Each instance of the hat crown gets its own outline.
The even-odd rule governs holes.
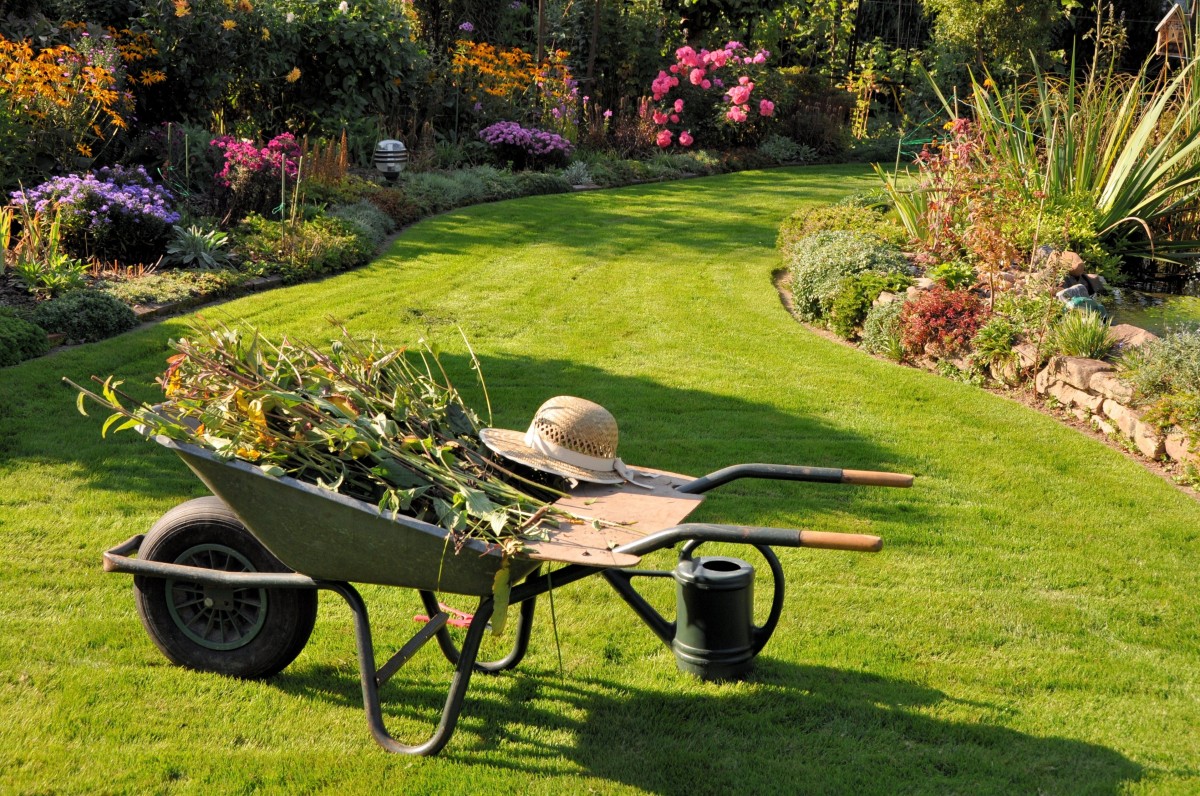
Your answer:
[[[611,459],[616,457],[618,438],[618,426],[612,414],[602,406],[584,399],[563,396],[550,399],[539,408],[532,422],[533,427],[542,439],[572,451],[596,458]]]

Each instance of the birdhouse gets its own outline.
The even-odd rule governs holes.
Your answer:
[[[1155,54],[1167,58],[1185,58],[1188,50],[1187,37],[1193,10],[1190,6],[1189,0],[1171,0],[1170,7],[1165,15],[1156,27],[1157,38],[1155,48]]]

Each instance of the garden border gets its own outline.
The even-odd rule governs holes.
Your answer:
[[[1196,500],[1200,501],[1200,488],[1179,480],[1180,471],[1188,462],[1169,458],[1165,460],[1147,457],[1134,437],[1122,436],[1121,428],[1114,423],[1110,424],[1114,432],[1110,436],[1099,424],[1103,420],[1091,415],[1084,416],[1049,390],[1059,380],[1045,381],[1046,390],[1038,390],[1036,381],[1008,388],[994,384],[974,385],[994,395],[1021,404],[1107,445]],[[856,351],[864,355],[898,367],[911,367],[872,353],[824,328],[815,326],[803,320],[796,312],[790,288],[791,274],[786,267],[781,266],[772,271],[771,278],[784,309],[798,325],[822,338]],[[1200,454],[1191,453],[1192,464],[1200,467]],[[1110,363],[1099,363],[1104,365],[1103,373],[1112,370]],[[1039,378],[1051,369],[1049,363],[1039,374]],[[940,376],[935,370],[925,369],[932,374]],[[1052,405],[1051,400],[1060,403],[1058,407]],[[1125,409],[1132,414],[1136,410]]]

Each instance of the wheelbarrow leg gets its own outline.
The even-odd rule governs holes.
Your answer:
[[[493,609],[492,598],[482,598],[467,632],[445,704],[438,724],[432,735],[424,743],[409,745],[398,741],[389,734],[384,724],[379,696],[380,672],[376,667],[373,644],[366,605],[354,587],[345,582],[325,582],[322,586],[338,593],[346,600],[353,613],[364,705],[370,731],[378,744],[389,752],[417,755],[434,755],[443,748],[454,732],[485,629]]]
[[[520,603],[520,609],[515,628],[515,638],[513,648],[504,658],[495,661],[485,662],[474,661],[474,670],[489,674],[494,674],[511,669],[519,664],[527,652],[531,635],[534,613],[536,605],[536,597],[531,597]],[[435,636],[444,655],[451,664],[458,665],[460,658],[460,653],[448,630],[444,626]],[[432,617],[440,610],[436,596],[431,592],[421,590],[420,595],[428,615]]]

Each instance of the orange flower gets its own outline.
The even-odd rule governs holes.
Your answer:
[[[301,72],[298,67],[294,67],[286,76],[287,82],[291,83],[295,83],[301,78]]]
[[[176,17],[184,17],[191,13],[191,9],[188,0],[174,0],[174,12]]]

